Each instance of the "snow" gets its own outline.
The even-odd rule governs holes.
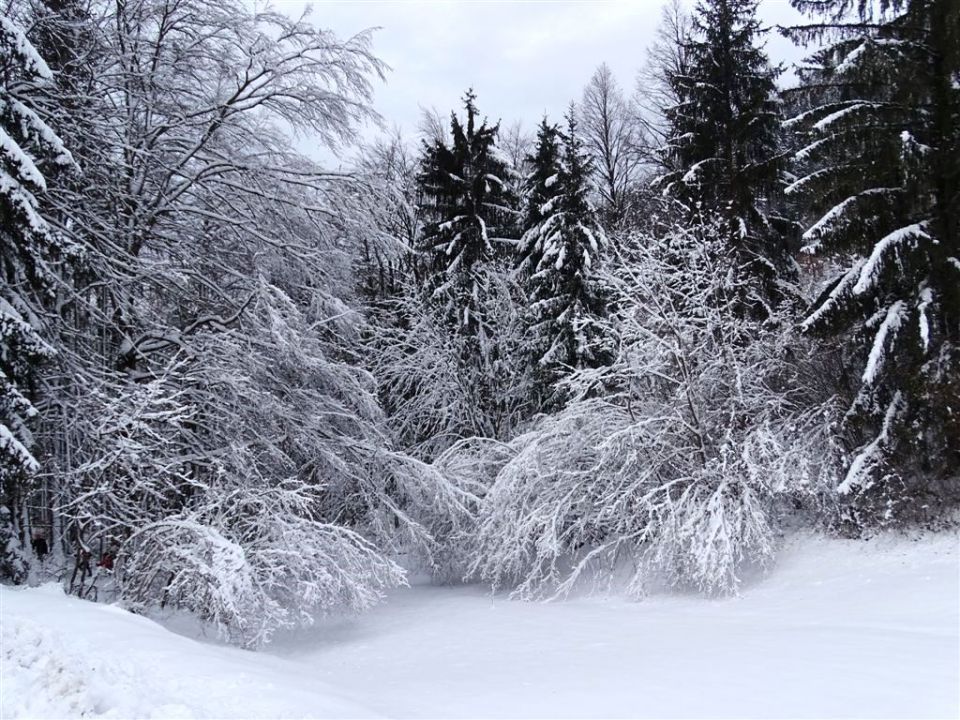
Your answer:
[[[827,130],[835,123],[848,115],[852,114],[864,109],[873,109],[879,107],[878,103],[859,101],[853,101],[852,103],[843,107],[836,111],[829,114],[814,124],[813,126],[817,131],[822,132]]]
[[[40,190],[46,190],[45,180],[33,161],[4,130],[0,127],[0,155],[4,156],[7,162],[14,167],[20,180],[30,183]]]
[[[5,45],[21,62],[26,73],[44,79],[52,78],[52,73],[45,62],[36,51],[21,29],[4,16],[0,16],[0,44]]]
[[[803,252],[814,254],[819,248],[819,242],[815,242],[830,232],[832,228],[848,214],[852,206],[873,195],[891,194],[897,192],[896,188],[877,187],[868,189],[845,199],[823,214],[820,219],[803,233],[802,238],[808,244],[802,248]],[[808,179],[811,175],[796,182],[787,188],[786,194],[790,194],[791,188],[799,185]]]
[[[853,264],[838,280],[826,299],[817,307],[802,321],[801,326],[802,331],[806,332],[830,312],[850,290],[851,286],[855,283],[866,260],[864,257],[856,260]]]
[[[874,383],[885,361],[888,338],[894,340],[907,314],[907,305],[899,299],[889,307],[882,323],[875,336],[867,362],[862,377],[863,384],[869,385]]]
[[[930,341],[930,325],[927,310],[934,300],[933,290],[929,287],[922,287],[920,294],[920,302],[918,306],[919,318],[919,329],[922,346],[925,354],[929,351]]]
[[[55,589],[24,590],[0,589],[4,636],[3,717],[66,717],[85,711],[90,717],[293,717],[357,716],[373,712],[346,698],[363,698],[363,705],[387,716],[404,718],[589,717],[957,717],[960,712],[960,578],[956,532],[922,537],[882,536],[866,541],[827,539],[805,534],[788,542],[773,573],[750,584],[739,597],[711,601],[687,595],[655,595],[642,602],[586,596],[548,604],[509,601],[477,586],[445,587],[419,586],[394,593],[386,604],[360,617],[328,620],[311,630],[281,637],[268,651],[255,654],[186,639],[121,610],[62,597]]]
[[[870,256],[862,267],[859,278],[853,289],[853,295],[863,294],[872,288],[878,281],[884,256],[892,249],[912,239],[931,239],[925,230],[926,222],[901,227],[885,236],[875,244]]]
[[[291,717],[340,718],[377,717],[376,713],[344,697],[317,680],[311,668],[261,654],[189,639],[175,634],[148,619],[109,605],[99,605],[63,595],[57,584],[25,590],[0,586],[0,618],[2,622],[2,670],[0,674],[0,717],[7,719],[89,717],[126,718],[241,718]]]
[[[960,708],[958,644],[960,637],[957,535],[944,535],[918,542],[888,537],[867,542],[804,538],[789,543],[772,575],[732,599],[708,600],[686,596],[654,596],[638,603],[611,599],[585,598],[545,604],[503,600],[477,587],[447,588],[417,587],[397,594],[385,605],[355,620],[327,624],[271,650],[312,666],[321,680],[359,694],[394,717],[956,717]]]

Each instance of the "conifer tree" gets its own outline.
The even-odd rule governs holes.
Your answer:
[[[527,207],[525,212],[526,230],[521,240],[521,269],[525,278],[531,305],[532,322],[531,357],[536,385],[548,406],[563,402],[553,385],[563,373],[575,369],[600,365],[609,359],[610,349],[595,320],[605,314],[605,301],[596,274],[606,239],[589,199],[591,164],[579,135],[575,115],[571,109],[564,134],[544,120],[539,129],[536,152],[530,159],[534,169],[528,179]]]
[[[796,155],[798,179],[786,189],[808,209],[803,252],[831,259],[840,269],[810,308],[802,328],[813,333],[843,336],[854,399],[841,432],[851,450],[847,474],[839,486],[841,492],[875,504],[887,515],[894,505],[914,500],[914,509],[960,496],[960,231],[960,4],[952,0],[886,0],[880,4],[861,2],[848,14],[851,4],[842,0],[794,0],[794,5],[814,16],[809,26],[787,30],[796,41],[826,41],[803,69],[792,100],[804,110],[789,122],[803,146]]]
[[[54,352],[41,335],[42,305],[52,297],[57,270],[54,263],[71,249],[56,235],[40,212],[37,196],[46,189],[45,172],[73,166],[73,159],[58,137],[31,106],[39,84],[50,78],[50,71],[19,28],[0,15],[0,483],[2,487],[1,505],[9,510],[0,514],[0,523],[18,524],[25,488],[39,466],[31,450],[32,436],[28,425],[37,412],[33,404],[39,365]],[[13,553],[15,544],[8,539],[0,550],[0,554]],[[10,568],[19,565],[13,558],[3,557],[0,567]],[[10,528],[4,528],[0,535],[12,536]],[[22,541],[18,527],[14,534]]]
[[[686,71],[673,71],[669,80],[679,104],[667,110],[669,129],[664,161],[670,171],[658,180],[665,191],[688,206],[690,217],[719,215],[726,222],[730,254],[756,282],[752,297],[744,299],[751,313],[762,318],[773,314],[769,304],[781,300],[785,292],[779,281],[790,262],[784,235],[786,224],[774,211],[774,199],[780,187],[783,162],[779,139],[781,120],[775,85],[777,72],[758,43],[760,28],[756,15],[756,0],[702,0],[696,8],[691,35],[684,50]]]
[[[535,266],[539,261],[539,257],[532,255],[536,248],[528,242],[530,230],[540,225],[544,219],[543,207],[558,193],[556,185],[561,171],[561,136],[558,126],[550,123],[545,116],[537,130],[537,137],[534,152],[526,158],[531,169],[525,179],[523,209],[523,223],[524,235],[521,239],[521,263]]]
[[[464,99],[466,123],[451,112],[451,140],[449,145],[440,138],[424,145],[419,183],[423,198],[422,209],[426,222],[419,247],[428,255],[431,268],[433,296],[444,301],[450,320],[469,334],[476,334],[482,315],[482,283],[477,272],[480,261],[506,256],[507,252],[503,239],[511,234],[512,226],[516,224],[514,204],[505,184],[506,164],[496,149],[499,124],[489,125],[485,119],[480,123],[473,90],[469,90]]]

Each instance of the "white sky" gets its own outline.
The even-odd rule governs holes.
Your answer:
[[[302,0],[272,0],[271,6],[295,17],[312,4],[311,22],[346,37],[369,27],[380,27],[374,37],[374,52],[392,68],[386,83],[377,87],[375,105],[388,127],[399,126],[407,135],[416,132],[421,107],[436,107],[445,118],[451,109],[462,107],[460,99],[467,87],[474,87],[480,112],[507,125],[519,119],[527,130],[534,128],[545,112],[558,122],[571,100],[578,100],[587,81],[600,63],[606,61],[622,86],[629,93],[660,18],[661,0],[326,0],[309,3]],[[786,0],[761,0],[761,22],[791,24],[799,17]],[[768,51],[774,61],[793,63],[803,54],[778,35],[769,36]]]

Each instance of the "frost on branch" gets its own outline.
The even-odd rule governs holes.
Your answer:
[[[354,530],[313,519],[313,510],[323,489],[293,480],[263,489],[249,484],[245,478],[223,478],[203,506],[151,523],[134,533],[125,545],[117,581],[127,602],[150,604],[158,599],[192,611],[232,640],[254,648],[266,642],[279,629],[311,623],[316,614],[335,608],[363,611],[380,600],[385,589],[403,583],[403,571]]]
[[[317,331],[325,317],[310,316],[277,287],[261,281],[245,311],[243,327],[205,331],[181,340],[183,346],[149,382],[133,383],[117,378],[114,392],[95,401],[99,425],[80,452],[91,459],[72,472],[71,500],[62,510],[73,526],[73,533],[89,546],[100,541],[117,546],[117,578],[122,600],[139,605],[166,603],[184,607],[207,619],[231,639],[255,646],[268,640],[277,629],[310,622],[316,615],[336,608],[360,610],[376,602],[385,589],[403,582],[403,571],[387,557],[397,552],[415,550],[431,565],[443,563],[442,541],[468,521],[467,498],[429,467],[389,448],[368,374],[335,358],[347,348],[335,345],[347,326],[327,337]]]
[[[606,279],[615,292],[620,353],[612,367],[580,371],[567,381],[574,401],[558,415],[543,419],[510,443],[481,506],[479,538],[471,572],[495,585],[509,585],[522,597],[564,594],[582,577],[608,583],[622,562],[633,563],[629,590],[640,594],[651,581],[696,588],[711,594],[737,591],[745,565],[767,565],[775,554],[779,517],[786,507],[814,507],[831,488],[835,454],[825,429],[834,410],[814,382],[802,376],[786,349],[801,353],[804,344],[786,332],[759,329],[737,312],[739,269],[724,256],[717,224],[708,222],[697,228],[673,231],[660,239],[634,238],[630,262],[623,261]],[[609,388],[600,398],[589,397],[596,386]]]

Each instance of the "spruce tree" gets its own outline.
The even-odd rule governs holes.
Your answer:
[[[826,41],[803,68],[792,100],[804,110],[790,122],[803,146],[796,156],[798,178],[787,190],[808,209],[803,252],[831,260],[839,270],[810,308],[802,327],[809,332],[842,338],[847,367],[852,367],[852,406],[840,431],[850,451],[848,471],[838,489],[888,515],[896,504],[932,507],[946,499],[960,500],[960,151],[960,5],[954,0],[885,0],[879,4],[860,2],[852,13],[846,0],[794,0],[795,7],[813,14],[811,25],[787,31],[797,41]]]
[[[525,179],[523,194],[523,235],[520,245],[520,263],[535,267],[540,258],[536,254],[535,243],[530,242],[530,230],[540,225],[545,218],[544,207],[557,193],[557,183],[561,170],[561,136],[558,125],[549,123],[545,116],[537,130],[537,137],[534,152],[526,158],[531,170]]]
[[[516,223],[514,204],[505,184],[506,164],[496,149],[499,124],[489,125],[485,119],[479,123],[474,93],[470,89],[464,97],[466,123],[451,112],[451,144],[439,139],[424,145],[419,182],[422,197],[421,210],[427,221],[420,240],[420,248],[429,258],[432,295],[443,301],[450,319],[465,332],[475,335],[481,322],[483,287],[477,271],[480,262],[508,255],[507,244],[503,242]]]
[[[756,14],[756,0],[702,0],[696,8],[691,36],[685,47],[686,71],[673,71],[668,79],[679,103],[667,110],[669,130],[663,158],[669,170],[658,182],[666,192],[688,206],[688,218],[720,216],[727,226],[729,253],[753,280],[750,297],[743,298],[749,312],[762,318],[772,314],[771,304],[783,299],[784,289],[780,281],[791,266],[785,235],[787,223],[775,213],[774,202],[781,184],[783,157],[780,146],[781,120],[775,82],[778,70],[772,67],[759,42],[760,29]]]
[[[32,105],[39,87],[52,74],[19,28],[0,15],[0,485],[2,489],[0,505],[9,511],[0,514],[0,523],[14,526],[0,529],[0,535],[9,538],[1,549],[0,568],[17,568],[21,563],[5,554],[16,552],[11,536],[22,541],[19,524],[21,505],[31,476],[38,470],[38,463],[31,450],[32,438],[29,425],[37,413],[32,401],[37,387],[39,365],[54,352],[41,335],[43,306],[53,296],[57,259],[63,257],[70,248],[58,238],[40,211],[37,196],[47,188],[44,173],[73,166],[72,157]]]
[[[536,152],[530,159],[533,169],[529,177],[524,235],[521,240],[521,266],[531,304],[531,358],[535,383],[547,407],[563,402],[554,384],[565,373],[577,368],[594,367],[609,361],[610,347],[596,320],[605,315],[606,302],[595,274],[607,241],[589,199],[591,163],[583,148],[574,113],[571,109],[564,134],[544,120],[539,129]]]

